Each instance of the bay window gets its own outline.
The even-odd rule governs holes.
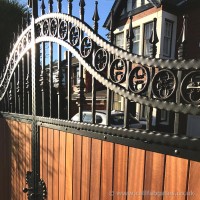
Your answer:
[[[165,20],[165,23],[164,36],[163,52],[163,55],[166,57],[170,57],[171,55],[171,50],[172,38],[173,22],[168,20]]]
[[[151,45],[149,41],[149,40],[151,36],[153,26],[153,22],[151,22],[144,25],[144,40],[143,51],[143,55],[146,56],[150,56],[150,49]]]

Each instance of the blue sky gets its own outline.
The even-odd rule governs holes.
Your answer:
[[[99,34],[103,36],[104,38],[107,31],[102,27],[104,22],[105,22],[106,17],[107,17],[114,2],[114,0],[99,0],[99,14],[100,18],[99,25]],[[85,0],[86,5],[85,8],[85,21],[91,26],[93,26],[93,22],[92,19],[94,11],[95,4],[95,0]],[[73,3],[73,15],[78,16],[79,16],[79,8],[78,3],[79,5],[79,0],[74,0]],[[63,0],[63,12],[67,13],[67,0]],[[56,11],[57,4],[57,0],[54,0],[54,11]],[[19,0],[20,3],[26,4],[28,0]],[[39,5],[41,2],[42,1],[39,1]],[[45,6],[48,7],[48,5]]]

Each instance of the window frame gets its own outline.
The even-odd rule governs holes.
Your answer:
[[[174,22],[172,20],[166,19],[165,20],[165,25],[163,37],[163,56],[169,58],[171,57],[172,51],[172,44],[173,34]],[[169,42],[170,46],[170,50],[168,55],[166,55],[164,51],[165,43],[165,38],[168,36],[165,36],[166,28],[166,23],[170,23],[171,25],[171,31],[170,44]]]
[[[116,34],[115,35],[115,45],[120,48],[124,49],[124,32],[120,32]],[[118,35],[122,35],[122,39],[121,42],[122,40],[122,44],[120,47],[117,43],[117,36],[120,36]]]
[[[145,40],[145,29],[146,31],[145,27],[149,24],[152,24],[152,29],[153,27],[153,21],[150,21],[143,24],[143,46],[142,55],[148,57],[151,55],[149,54],[145,54],[145,41],[149,40],[150,38]]]
[[[139,43],[138,48],[138,53],[134,53],[134,52],[132,48],[132,53],[139,55],[140,55],[140,47],[141,37],[140,28],[141,30],[140,26],[137,26],[133,28],[134,35],[135,37],[135,33],[134,30],[139,29],[139,40],[136,40],[135,42],[135,38],[134,36],[133,43],[133,47],[134,49],[134,43],[138,43],[137,42]]]

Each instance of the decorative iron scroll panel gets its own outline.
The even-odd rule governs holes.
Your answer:
[[[32,20],[32,24],[26,28],[16,41],[7,64],[3,70],[1,75],[0,88],[0,98],[1,110],[3,114],[15,114],[29,115],[32,121],[33,129],[32,135],[33,145],[32,150],[33,168],[33,172],[28,172],[28,185],[30,188],[23,190],[28,193],[29,199],[45,199],[47,195],[45,183],[40,179],[39,168],[39,123],[47,123],[53,125],[74,129],[76,133],[81,131],[96,132],[105,136],[98,138],[106,140],[108,137],[110,141],[117,142],[119,138],[126,140],[128,145],[137,140],[158,145],[168,146],[173,149],[177,157],[180,152],[175,148],[199,152],[199,139],[190,138],[180,133],[174,131],[179,129],[180,121],[175,120],[174,129],[171,133],[163,133],[158,130],[150,128],[146,130],[142,129],[129,129],[129,122],[126,117],[124,121],[125,127],[121,128],[111,127],[110,117],[112,108],[112,103],[113,94],[117,94],[124,98],[125,105],[124,116],[128,116],[131,110],[136,104],[159,110],[166,110],[175,115],[178,120],[177,114],[188,115],[200,115],[200,61],[188,60],[166,60],[149,58],[132,54],[115,46],[104,39],[98,33],[98,19],[97,3],[94,18],[94,30],[84,22],[83,10],[84,6],[84,1],[80,1],[81,15],[81,20],[71,15],[71,6],[72,1],[69,1],[69,15],[65,14],[57,13],[44,14],[44,9],[41,16]],[[86,92],[85,85],[92,82],[90,90],[91,96],[90,110],[92,110],[92,122],[95,122],[95,113],[97,109],[96,104],[98,88],[98,84],[105,89],[107,117],[106,121],[106,125],[88,124],[82,122],[83,110],[89,108],[86,104]],[[79,74],[75,101],[72,96],[73,90],[72,80],[71,82],[73,60],[74,56],[78,62]],[[70,120],[73,115],[74,105],[80,117],[80,122],[74,122]],[[53,62],[54,45],[57,45],[57,62]],[[62,57],[63,49],[67,50],[67,56],[64,67]],[[84,78],[83,73],[90,77],[89,83],[84,83]],[[52,12],[52,3],[50,0],[50,12]],[[45,48],[48,43],[48,54]],[[46,62],[46,55],[48,58],[48,65]],[[176,97],[180,94],[180,99]],[[45,188],[45,193],[41,188]],[[151,73],[155,70],[155,74]]]

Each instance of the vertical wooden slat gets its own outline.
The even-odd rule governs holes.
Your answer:
[[[26,155],[26,145],[27,147],[26,140],[26,136],[27,138],[26,131],[26,123],[23,123],[22,126],[22,130],[21,128],[22,132],[22,137],[23,153],[23,162],[22,160],[23,164],[22,179],[22,188],[20,190],[22,193],[22,200],[26,200],[26,194],[22,192],[22,190],[25,186],[26,188],[26,182],[25,180],[27,168]]]
[[[190,167],[189,176],[188,189],[187,200],[199,200],[200,198],[200,180],[199,176],[200,170],[200,162],[190,161]]]
[[[26,127],[27,141],[28,141],[27,144],[27,150],[28,150],[27,154],[27,158],[28,164],[27,162],[28,170],[28,171],[32,171],[32,156],[31,158],[32,154],[31,152],[32,146],[31,138],[32,130],[31,124],[27,124]]]
[[[80,200],[81,198],[81,165],[82,159],[81,161],[82,153],[82,137],[78,135],[74,135],[74,152],[73,169],[73,200]]]
[[[22,190],[23,186],[23,181],[24,165],[24,147],[23,140],[24,136],[23,133],[24,135],[23,129],[24,123],[19,122],[18,125],[19,129],[18,127],[18,137],[19,143],[18,141],[19,146],[18,150],[17,154],[18,152],[18,175],[16,176],[19,176],[18,189],[17,188],[19,195],[19,199],[22,200],[23,198],[23,194]]]
[[[121,192],[126,194],[127,184],[127,174],[128,156],[128,147],[126,146],[116,144],[115,147],[114,167],[114,179],[113,197],[114,200],[118,200],[118,199],[122,200],[126,200],[126,196],[128,195],[117,195],[118,192]]]
[[[43,178],[46,184],[48,181],[48,177],[47,173],[48,167],[48,129],[44,127],[43,128],[43,163],[42,161],[43,165],[43,171],[42,175],[43,173]]]
[[[101,179],[101,200],[110,200],[112,199],[113,183],[113,160],[114,154],[113,152],[114,148],[114,144],[109,142],[103,142],[102,147],[102,162]]]
[[[7,145],[9,146],[7,146],[9,154],[7,155],[6,156],[10,155],[9,156],[9,161],[8,159],[9,165],[9,170],[8,175],[9,173],[9,179],[7,179],[8,183],[7,182],[8,186],[7,188],[9,193],[10,194],[7,194],[9,198],[7,199],[11,199],[12,197],[12,192],[11,194],[12,188],[12,174],[13,176],[12,167],[12,133],[10,129],[10,122],[11,122],[10,120],[6,120],[6,127],[5,131],[6,129],[6,134],[9,138],[8,144]]]
[[[100,198],[100,189],[101,171],[101,162],[102,142],[100,140],[92,139],[92,143],[91,160],[91,174],[90,191],[90,200],[95,199],[95,200],[99,200]]]
[[[66,146],[66,133],[64,132],[60,132],[60,148],[59,153],[60,151],[59,166],[59,200],[64,200],[65,198],[65,168],[66,170],[65,165],[66,161],[64,160],[66,159],[65,155],[66,149],[65,150]]]
[[[81,186],[81,200],[88,200],[90,195],[90,174],[91,150],[91,138],[83,137],[82,146],[82,169]]]
[[[143,198],[142,194],[143,190],[144,169],[145,165],[145,151],[143,150],[133,148],[129,148],[129,154],[128,173],[128,185],[127,190],[129,195],[129,193],[132,194],[127,196],[127,200],[142,200]]]
[[[19,159],[18,158],[19,142],[19,136],[18,123],[17,121],[13,121],[13,127],[12,125],[13,129],[13,133],[14,132],[13,136],[14,146],[15,144],[14,151],[14,178],[15,183],[14,190],[14,195],[16,198],[16,200],[20,199],[19,198],[19,193],[18,188],[19,182],[19,178],[18,163]]]
[[[2,180],[5,180],[4,171],[5,167],[4,169],[5,165],[4,167],[5,163],[4,152],[4,140],[5,140],[4,136],[3,123],[3,119],[0,119],[0,131],[1,129],[0,136],[0,155],[1,159],[0,170],[0,186],[1,184],[0,191],[0,199],[4,199],[5,197],[4,185],[4,181]]]
[[[53,200],[56,199],[58,199],[59,195],[59,152],[60,134],[58,130],[54,130],[54,136],[53,141],[54,139],[53,149],[54,153],[53,160]]]
[[[167,156],[166,159],[165,182],[164,180],[164,192],[170,195],[165,195],[164,198],[164,200],[185,200],[186,198],[187,197],[183,194],[186,192],[187,184],[188,160],[171,156]]]
[[[163,188],[164,169],[164,164],[165,156],[161,154],[150,152],[147,151],[146,153],[145,172],[144,187],[144,191],[151,192],[162,192]],[[151,194],[147,194],[145,195],[144,196],[144,200],[162,200],[162,196],[158,195]]]
[[[72,198],[73,184],[73,157],[74,141],[74,136],[72,134],[68,133],[67,132],[66,149],[66,170],[65,187],[65,200],[72,200],[73,196]]]
[[[48,129],[48,174],[47,172],[48,178],[47,184],[48,194],[48,200],[53,200],[53,167],[54,155],[53,148],[54,144],[53,135],[54,134],[52,129]]]
[[[43,127],[40,127],[40,177],[43,177]]]

